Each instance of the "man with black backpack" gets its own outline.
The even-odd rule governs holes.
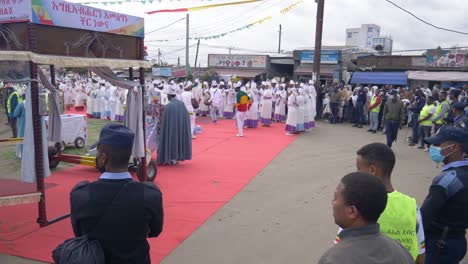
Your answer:
[[[82,182],[73,188],[70,195],[71,211],[71,221],[76,238],[84,236],[91,241],[98,241],[104,254],[105,262],[114,264],[123,263],[151,263],[149,252],[150,247],[147,241],[147,237],[156,237],[161,233],[163,224],[162,192],[151,182],[140,183],[133,180],[128,170],[128,162],[131,155],[134,139],[134,133],[126,127],[118,124],[108,124],[101,129],[96,156],[96,166],[102,173],[101,177],[95,182]]]

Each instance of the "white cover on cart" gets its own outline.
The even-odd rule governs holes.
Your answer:
[[[25,112],[26,110],[25,119],[25,130],[23,144],[23,148],[26,150],[33,150],[31,151],[23,151],[22,162],[22,168],[21,173],[23,182],[34,183],[36,182],[35,161],[35,156],[34,139],[32,119],[32,107],[30,97],[31,99],[31,88],[29,84],[26,90],[26,98]],[[44,117],[41,116],[42,142],[42,150],[43,160],[44,178],[50,176],[49,162],[48,158],[48,145]]]

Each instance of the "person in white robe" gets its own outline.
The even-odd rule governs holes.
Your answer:
[[[124,116],[126,107],[126,103],[127,95],[129,90],[127,89],[122,88],[118,88],[118,92],[117,111],[117,116],[116,120],[120,122],[123,122],[124,120]]]
[[[315,89],[313,85],[309,85],[305,91],[306,91],[306,97],[308,98],[307,100],[309,101],[308,105],[308,109],[305,110],[308,111],[308,121],[307,130],[315,127],[316,106],[316,102]]]
[[[198,114],[201,116],[205,116],[209,115],[209,105],[206,103],[208,103],[210,98],[210,94],[208,86],[208,82],[204,82],[202,87],[200,101],[199,105]]]
[[[107,82],[106,82],[104,86],[101,87],[101,97],[102,95],[101,105],[102,109],[101,110],[101,119],[105,119],[110,120],[110,110],[109,106],[110,94],[110,88],[111,84]]]
[[[307,84],[301,92],[302,92],[302,96],[304,97],[304,129],[306,130],[310,129],[310,120],[311,116],[310,105],[311,101],[308,91],[309,89]]]
[[[86,114],[88,118],[89,118],[93,117],[94,99],[92,95],[92,91],[94,90],[94,84],[90,81],[89,81],[86,86]]]
[[[225,91],[226,95],[226,99],[225,104],[223,116],[227,119],[232,119],[234,116],[234,106],[236,99],[236,91],[234,90],[232,82],[229,82],[226,90]]]
[[[224,118],[224,112],[226,100],[226,83],[223,81],[221,81],[219,87],[219,88],[221,92],[221,100],[218,113],[218,118]]]
[[[305,131],[304,123],[305,119],[304,120],[305,108],[304,88],[299,88],[297,96],[297,121],[297,132],[301,132]]]
[[[100,85],[95,88],[92,93],[94,105],[93,110],[93,114],[94,118],[99,119],[101,119],[102,109],[102,104],[101,102],[103,98],[102,99],[102,94],[101,89],[104,89],[104,86],[105,82],[101,80],[100,83]]]
[[[298,122],[297,121],[298,110],[297,95],[297,89],[295,88],[290,88],[290,93],[288,97],[287,106],[288,104],[288,110],[285,129],[286,131],[286,135],[290,136],[297,132],[297,126]]]
[[[84,111],[84,103],[85,97],[83,84],[78,83],[75,89],[75,111]]]
[[[66,81],[68,82],[63,86],[64,90],[64,105],[66,110],[70,109],[73,105],[73,97],[72,84],[70,81]]]
[[[210,111],[210,116],[212,123],[216,124],[218,119],[220,108],[223,102],[223,95],[222,97],[223,92],[222,90],[218,88],[218,85],[216,81],[212,81],[212,87],[210,90],[210,100],[209,98],[210,107],[209,105]]]
[[[246,127],[250,128],[254,128],[258,127],[258,121],[259,99],[260,101],[259,92],[257,86],[253,81],[249,86],[250,86],[250,88],[247,92],[247,93],[249,97],[252,101],[252,105],[248,111],[247,113],[247,117],[244,123]]]
[[[272,111],[273,97],[272,90],[270,84],[271,83],[266,82],[264,86],[263,91],[261,97],[262,104],[261,107],[261,121],[264,127],[265,126],[270,126],[272,122]]]
[[[192,139],[193,139],[197,138],[194,132],[195,132],[196,124],[196,117],[195,110],[192,104],[192,99],[195,99],[194,95],[192,91],[192,83],[189,81],[185,84],[184,88],[184,92],[182,92],[181,97],[182,101],[185,105],[189,114],[190,118],[190,122]]]
[[[285,89],[285,84],[281,84],[275,95],[276,101],[276,105],[274,113],[274,120],[277,122],[284,122],[286,119],[286,111],[287,97],[287,93]]]
[[[117,103],[119,95],[119,93],[117,87],[113,86],[111,86],[109,90],[110,96],[109,102],[110,120],[116,121],[117,119]]]
[[[195,99],[199,104],[201,107],[202,101],[202,84],[199,79],[195,79],[194,83],[194,87],[192,89],[192,93]],[[200,107],[197,109],[195,109],[195,112],[198,116],[198,114]]]

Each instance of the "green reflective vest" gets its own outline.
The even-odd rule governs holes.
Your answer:
[[[380,111],[380,106],[382,102],[381,103],[371,110],[371,112],[379,113]],[[378,98],[377,96],[373,96],[371,100],[371,101],[370,105],[374,105],[376,102]]]
[[[12,113],[15,109],[11,109],[11,101],[14,95],[18,96],[17,97],[17,99],[18,105],[21,101],[22,103],[22,97],[20,97],[18,92],[17,91],[13,91],[15,92],[12,92],[9,96],[7,100],[7,114],[8,114]]]
[[[388,199],[386,207],[384,211],[381,215],[378,221],[382,233],[397,241],[408,250],[415,260],[419,254],[419,247],[416,230],[417,218],[416,216],[417,210],[416,200],[413,198],[398,192],[399,191],[395,191],[388,194]]]
[[[447,104],[448,106],[448,103],[445,99],[444,101],[440,102],[436,109],[436,111],[434,115],[434,117],[438,116],[442,110],[442,108],[443,104]],[[443,124],[443,119],[447,117],[448,116],[448,112],[446,113],[445,113],[444,117],[436,121],[436,124],[441,125]]]
[[[435,106],[431,104],[432,105],[425,105],[421,111],[420,113],[419,120],[421,120],[425,118],[430,114],[429,111]],[[432,126],[432,121],[430,118],[422,122],[421,123],[422,126]]]

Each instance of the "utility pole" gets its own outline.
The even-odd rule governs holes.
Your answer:
[[[317,10],[316,25],[315,51],[314,56],[314,72],[316,75],[316,83],[320,85],[320,68],[321,58],[322,36],[323,24],[324,8],[324,4],[325,0],[315,0],[318,4]]]
[[[194,66],[196,69],[197,65],[198,55],[199,51],[200,39],[198,39],[197,46],[197,47],[196,53]]]
[[[282,53],[281,52],[281,48],[282,32],[282,26],[280,23],[279,28],[279,39],[278,54]]]
[[[178,57],[178,68],[180,65],[180,57]]]
[[[229,47],[229,55],[231,55],[231,53],[232,47]]]
[[[158,48],[158,65],[160,66],[161,65],[160,60],[160,54],[161,56],[160,48]]]
[[[189,56],[189,14],[187,14],[186,17],[186,57],[185,62],[186,74],[186,78],[188,78],[190,74]]]

